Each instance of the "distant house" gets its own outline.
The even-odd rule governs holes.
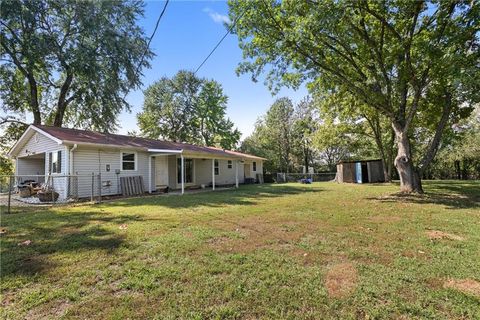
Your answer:
[[[238,152],[196,145],[89,131],[31,124],[9,152],[9,156],[15,160],[15,175],[27,178],[31,176],[44,183],[50,175],[57,176],[55,188],[61,197],[67,197],[67,177],[63,183],[62,176],[71,175],[79,176],[76,185],[78,197],[89,197],[91,193],[91,175],[101,176],[101,195],[113,195],[121,193],[120,178],[128,176],[142,176],[145,191],[150,192],[166,187],[184,192],[185,188],[204,185],[214,187],[220,185],[236,185],[256,179],[262,174],[264,158]]]
[[[337,163],[337,168],[336,181],[340,183],[366,183],[385,182],[383,170],[383,164],[382,160],[378,159],[372,160],[365,160],[345,161],[341,161]]]

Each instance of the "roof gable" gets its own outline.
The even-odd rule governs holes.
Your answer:
[[[41,140],[49,140],[52,144],[57,145],[61,144],[62,141],[37,127],[30,125],[22,135],[12,147],[7,154],[11,157],[15,157],[20,155],[25,146],[32,142],[33,137],[37,134],[41,135]],[[44,152],[44,150],[38,150],[37,151],[35,147],[31,147],[35,150],[29,150],[28,152],[38,153],[39,152]]]

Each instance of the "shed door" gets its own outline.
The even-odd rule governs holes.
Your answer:
[[[157,156],[155,162],[156,182],[156,186],[168,186],[169,182],[168,169],[168,157],[166,156]]]
[[[362,183],[362,164],[360,162],[356,162],[358,163],[355,163],[356,180],[357,183]]]

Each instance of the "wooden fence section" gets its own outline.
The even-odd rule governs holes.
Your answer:
[[[120,177],[121,192],[123,196],[140,195],[144,193],[145,193],[143,178],[142,176],[130,176],[126,177]]]

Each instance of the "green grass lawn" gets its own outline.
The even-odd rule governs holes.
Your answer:
[[[1,319],[44,318],[155,319],[480,319],[480,182],[424,182],[428,196],[399,196],[396,185],[361,185],[325,183],[242,186],[239,190],[181,196],[165,196],[130,199],[101,204],[44,209],[1,216],[1,223],[6,232],[1,235]],[[17,245],[26,240],[31,240],[31,245]]]

